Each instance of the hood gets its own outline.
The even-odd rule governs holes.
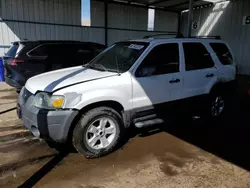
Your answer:
[[[27,81],[25,86],[30,92],[34,94],[38,91],[41,91],[52,92],[61,88],[80,83],[89,81],[103,78],[115,75],[117,75],[117,73],[111,72],[107,72],[99,71],[91,69],[86,69],[85,67],[79,66],[77,67],[62,69],[38,75],[31,78]]]

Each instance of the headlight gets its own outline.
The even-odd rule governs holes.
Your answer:
[[[42,92],[35,94],[34,103],[33,101],[34,106],[39,107],[37,108],[52,109],[58,109],[63,107],[64,101],[64,96],[51,95],[47,93],[43,92]]]

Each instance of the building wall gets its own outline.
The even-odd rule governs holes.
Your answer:
[[[176,13],[163,11],[155,10],[155,26],[154,31],[148,31],[148,9],[139,7],[134,7],[125,5],[115,4],[108,4],[108,46],[115,42],[122,40],[137,38],[141,38],[148,35],[152,35],[161,33],[176,32],[177,34],[178,26],[178,14]],[[92,26],[104,26],[104,3],[95,1],[92,1],[91,7],[93,11],[91,17]]]
[[[158,31],[164,31],[177,32],[178,30],[178,22],[179,18],[177,13],[171,12],[169,12],[157,10],[155,12],[155,30]]]
[[[89,28],[81,27],[81,0],[0,0],[0,56],[7,51],[11,43],[15,41],[24,39],[33,40],[47,40],[51,39],[56,40],[89,40],[104,43],[102,33],[99,28]]]
[[[0,0],[0,57],[8,49],[12,42],[25,39],[30,40],[70,40],[91,41],[105,44],[105,25],[104,2],[91,0],[91,27],[81,27],[81,0]],[[133,7],[125,5],[115,4],[108,4],[108,45],[121,40],[140,38],[147,35],[170,32],[177,32],[178,20],[178,14],[161,11],[156,10],[155,32],[147,31],[148,14],[148,10],[144,8]]]
[[[238,68],[240,74],[246,74],[250,75],[250,55],[249,51],[250,47],[250,24],[247,25],[243,24],[243,20],[244,16],[250,16],[250,0],[236,0],[238,1],[233,1],[217,4],[214,6],[197,10],[194,11],[194,19],[193,21],[198,23],[196,29],[192,28],[192,36],[213,36],[217,35],[221,36],[222,40],[226,41],[230,46],[235,56],[236,61]],[[182,33],[187,33],[187,18],[188,14],[187,12],[182,15],[181,29]]]

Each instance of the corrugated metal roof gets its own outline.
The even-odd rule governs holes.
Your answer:
[[[180,11],[188,9],[189,5],[189,0],[109,0],[108,3],[121,3],[128,4],[136,6],[142,6],[149,7],[166,10],[173,11]],[[201,0],[194,0],[194,6],[200,6],[207,5],[211,4],[212,5],[211,1]]]

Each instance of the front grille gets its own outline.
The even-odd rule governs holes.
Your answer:
[[[25,87],[22,95],[22,96],[25,103],[26,103],[26,102],[28,99],[32,94],[33,93],[29,92]]]

